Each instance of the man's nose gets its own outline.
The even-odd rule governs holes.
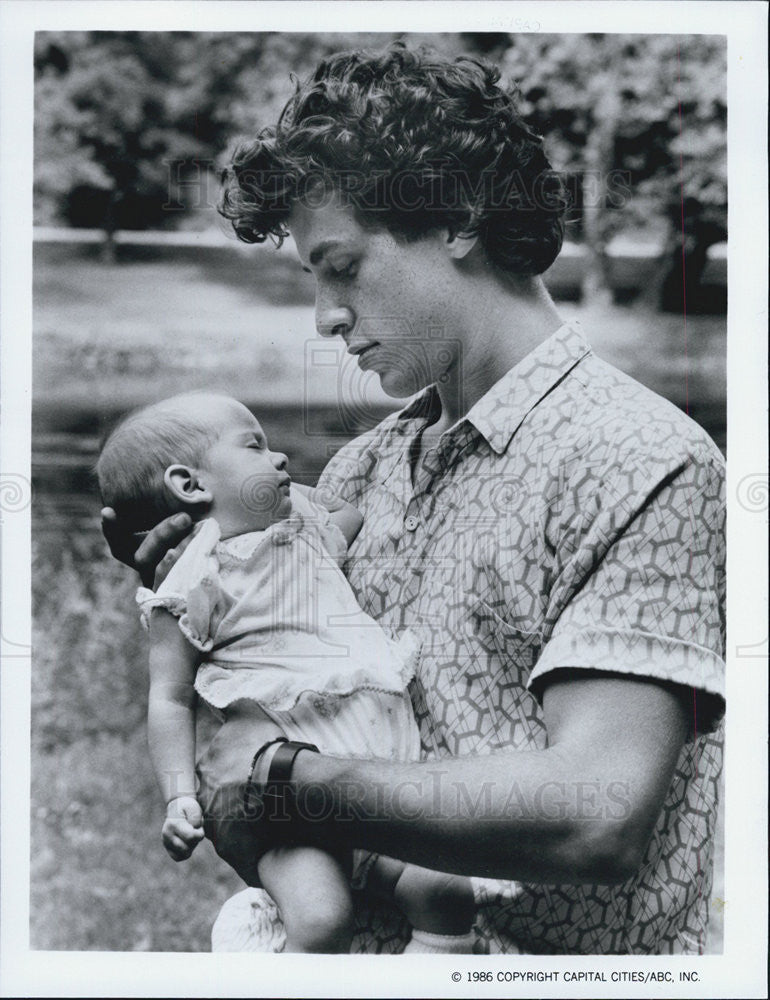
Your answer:
[[[343,336],[352,329],[355,323],[355,318],[351,310],[347,307],[335,307],[335,308],[319,306],[316,310],[316,326],[320,335],[328,337],[336,335]]]
[[[288,459],[286,454],[282,453],[272,452],[272,460],[276,469],[283,470],[288,466]]]

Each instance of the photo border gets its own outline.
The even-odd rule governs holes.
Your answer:
[[[2,101],[0,129],[0,248],[2,424],[0,430],[1,477],[2,627],[0,714],[2,835],[0,839],[0,994],[7,996],[255,996],[466,996],[573,996],[758,997],[766,995],[767,923],[767,578],[763,550],[767,550],[767,166],[765,142],[767,113],[766,5],[756,2],[621,3],[457,3],[211,2],[46,3],[5,0],[0,5],[0,94]],[[728,258],[728,603],[725,909],[724,954],[698,957],[512,956],[302,956],[231,954],[225,969],[221,954],[49,952],[29,950],[30,680],[30,461],[32,217],[32,46],[34,30],[187,30],[304,31],[517,31],[527,24],[547,33],[595,32],[726,34],[728,42],[729,253]],[[698,982],[612,984],[547,982],[527,984],[451,982],[450,972],[456,970],[647,970],[699,970]],[[756,477],[758,503],[744,503],[748,477]],[[7,499],[15,487],[20,491],[12,505]]]

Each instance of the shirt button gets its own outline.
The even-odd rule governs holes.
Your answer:
[[[418,527],[419,521],[417,517],[413,515],[409,515],[405,520],[404,525],[409,532],[414,531]]]

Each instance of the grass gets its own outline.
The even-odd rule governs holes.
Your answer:
[[[97,526],[98,505],[87,472],[98,432],[114,412],[194,385],[221,389],[257,406],[272,440],[287,451],[306,482],[315,478],[332,450],[359,425],[335,425],[337,382],[311,387],[310,410],[303,409],[306,343],[314,337],[309,287],[295,265],[287,268],[263,250],[227,261],[138,262],[107,266],[87,260],[37,260],[35,272],[34,407],[36,493],[33,514],[33,580],[34,642],[32,762],[32,946],[39,949],[205,951],[218,907],[242,884],[206,843],[183,865],[174,865],[159,844],[162,809],[146,752],[146,644],[133,609],[134,578],[109,557]],[[724,318],[700,316],[688,323],[688,355],[685,362],[681,319],[619,308],[600,310],[567,304],[563,315],[580,317],[596,351],[684,405],[686,381],[691,410],[701,412],[718,443],[724,442]],[[384,398],[369,386],[350,390],[368,403],[358,422],[380,415]],[[724,899],[721,832],[713,898]],[[711,948],[719,951],[722,911],[715,906]]]
[[[33,726],[31,944],[37,949],[200,951],[209,949],[210,929],[220,905],[242,884],[206,843],[183,865],[174,865],[159,843],[163,811],[147,753],[145,723],[147,697],[146,640],[132,611],[135,580],[108,556],[96,530],[67,536],[35,518],[34,528],[33,598],[35,615],[33,690]]]

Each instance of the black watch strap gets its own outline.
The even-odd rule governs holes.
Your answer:
[[[266,785],[266,791],[270,794],[281,794],[281,789],[275,786],[283,786],[290,781],[292,769],[296,756],[303,750],[308,750],[319,753],[318,747],[312,744],[287,740],[279,745],[271,760]]]
[[[272,820],[290,820],[296,817],[295,798],[291,791],[290,779],[295,758],[299,752],[306,749],[319,753],[318,748],[312,744],[287,740],[280,743],[272,757],[263,791],[263,798],[268,809],[268,818]]]
[[[286,737],[278,737],[268,741],[261,746],[254,756],[248,778],[243,788],[243,803],[250,810],[255,810],[254,815],[260,815],[266,806],[268,819],[286,821],[292,819],[294,802],[290,792],[290,783],[291,773],[295,758],[299,752],[306,749],[318,753],[318,747],[309,743],[289,741]],[[261,756],[274,745],[278,745],[270,761],[267,778],[261,788],[254,780],[254,772]]]
[[[253,756],[247,781],[249,783],[253,783],[255,770],[260,757],[266,752],[269,747],[277,743],[284,743],[289,741],[285,736],[281,736],[269,740],[262,744]]]

